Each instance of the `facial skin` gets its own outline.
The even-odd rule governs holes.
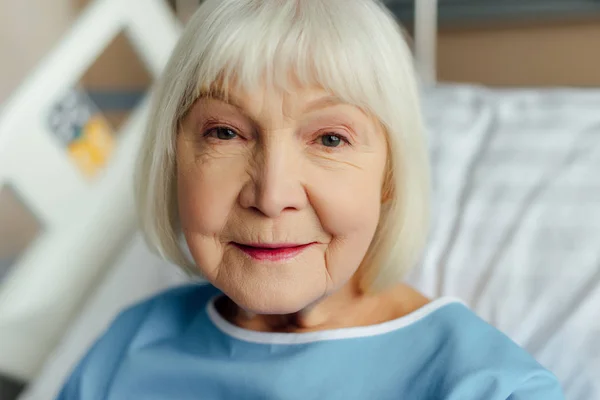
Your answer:
[[[341,102],[320,88],[299,88],[289,95],[268,90],[250,93],[231,92],[226,102],[222,96],[201,97],[182,120],[176,148],[178,200],[182,228],[191,253],[202,274],[241,308],[260,315],[287,315],[310,310],[325,319],[332,306],[358,295],[353,277],[371,242],[379,220],[382,188],[387,151],[385,134],[378,123],[358,108]],[[292,254],[260,248],[306,245]]]

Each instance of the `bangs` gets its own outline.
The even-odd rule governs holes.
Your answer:
[[[242,1],[239,7],[216,7],[194,16],[202,20],[195,35],[195,73],[190,78],[189,98],[183,99],[188,107],[198,98],[215,92],[225,96],[232,91],[251,92],[261,87],[291,93],[296,88],[309,86],[322,88],[346,102],[367,111],[383,94],[379,78],[384,75],[378,66],[382,64],[371,41],[372,32],[369,32],[369,20],[361,10],[376,4],[353,0],[332,0],[325,6],[320,1],[288,1],[269,0],[265,1]],[[358,21],[353,26],[347,21]]]

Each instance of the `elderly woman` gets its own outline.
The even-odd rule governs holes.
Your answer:
[[[211,284],[194,283],[162,293],[123,312],[84,358],[63,389],[59,399],[499,399],[555,400],[563,398],[556,379],[523,350],[460,303],[446,298],[431,300],[401,282],[405,274],[418,261],[427,235],[429,194],[428,167],[417,89],[410,51],[393,16],[376,0],[206,0],[189,23],[158,85],[138,169],[136,194],[142,228],[150,245],[163,256]]]

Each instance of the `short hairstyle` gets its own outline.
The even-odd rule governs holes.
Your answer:
[[[163,257],[195,275],[199,272],[182,240],[178,213],[175,144],[180,122],[199,96],[218,85],[220,91],[238,87],[246,91],[264,84],[286,91],[293,79],[303,85],[315,85],[360,108],[378,120],[388,136],[388,157],[382,192],[382,211],[376,233],[359,269],[361,288],[366,291],[378,290],[399,282],[418,261],[426,241],[429,224],[430,188],[428,159],[418,93],[418,85],[411,51],[395,18],[379,0],[205,0],[188,23],[158,82],[151,105],[150,116],[137,165],[135,195],[140,227],[150,247]]]

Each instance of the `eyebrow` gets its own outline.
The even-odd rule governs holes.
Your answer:
[[[200,94],[199,99],[210,99],[222,102],[229,105],[233,107],[245,117],[254,122],[254,118],[248,113],[240,101],[233,95],[224,91],[220,90],[212,90]]]
[[[200,94],[199,99],[211,99],[222,102],[233,107],[254,125],[256,126],[260,126],[259,122],[255,120],[253,116],[248,113],[243,104],[236,96],[226,91],[217,89],[203,92]],[[339,105],[351,105],[345,101],[334,95],[327,95],[313,100],[307,103],[302,110],[302,114],[308,114],[308,113]],[[357,125],[354,121],[353,123],[348,124],[354,132],[358,132]],[[364,113],[362,109],[359,110]]]
[[[243,111],[244,108],[239,100],[234,96],[224,91],[218,90],[214,90],[212,91],[204,92],[200,94],[199,99],[210,99],[217,100],[235,107]]]
[[[208,98],[224,102],[235,107],[240,110],[245,111],[241,101],[231,94],[221,90],[212,90],[200,94],[199,98]],[[308,103],[304,108],[304,113],[306,113],[320,109],[348,103],[333,95],[328,96],[320,97]]]

